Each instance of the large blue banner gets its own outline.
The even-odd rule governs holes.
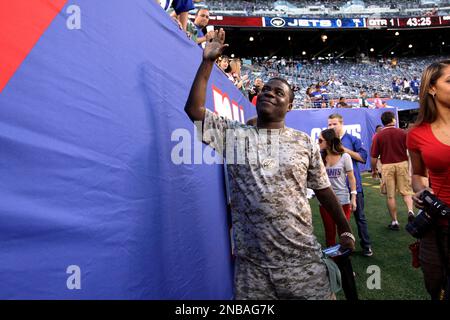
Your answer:
[[[0,93],[0,299],[230,299],[232,295],[232,263],[224,191],[223,167],[219,165],[205,165],[173,161],[174,149],[181,139],[177,132],[193,132],[193,126],[183,110],[202,52],[153,0],[79,0],[67,1],[43,33]],[[222,73],[215,68],[208,91],[208,107],[218,109],[243,122],[255,110]],[[54,9],[51,1],[34,1],[38,5],[33,13],[38,17],[40,9]],[[13,3],[23,7],[17,12],[28,12],[29,0],[18,0]],[[1,40],[14,49],[18,37],[11,36]],[[193,135],[183,135],[192,150],[196,145]],[[11,32],[22,28],[18,18],[12,21]]]
[[[224,189],[223,166],[202,164],[201,155],[212,151],[194,138],[194,128],[183,110],[202,52],[153,0],[124,1],[120,0],[57,0],[62,4],[46,26],[31,23],[24,30],[23,19],[11,19],[10,35],[0,42],[8,48],[16,48],[22,34],[14,35],[15,31],[44,30],[34,41],[26,57],[5,57],[20,62],[6,79],[0,91],[0,299],[230,299],[232,295],[232,264]],[[207,108],[243,122],[255,114],[255,109],[217,67],[208,86]],[[366,146],[379,117],[376,111],[341,110],[347,125],[361,125],[351,131],[360,134]],[[314,135],[322,127],[326,126],[326,111],[292,111],[288,118],[288,125]],[[2,7],[4,15],[29,12],[30,0],[18,0]],[[53,1],[33,1],[33,16],[40,17],[40,10],[56,10]]]
[[[327,121],[329,114],[338,113],[344,118],[344,129],[350,134],[360,139],[361,139],[363,147],[367,150],[369,157],[365,165],[359,164],[360,171],[370,170],[370,151],[372,138],[375,133],[375,129],[378,124],[381,124],[381,114],[386,111],[393,111],[396,115],[397,113],[396,109],[392,108],[386,109],[365,109],[361,108],[353,109],[343,109],[322,109],[294,110],[289,112],[286,118],[286,125],[306,133],[315,141],[317,141],[319,135],[322,130],[327,128]]]

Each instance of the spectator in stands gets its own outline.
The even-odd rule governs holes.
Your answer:
[[[187,30],[188,18],[188,12],[191,10],[195,8],[193,4],[192,0],[169,0],[165,1],[155,0],[167,11],[174,10],[174,15],[173,17],[178,20],[180,24],[182,29],[185,31]]]
[[[195,17],[194,22],[188,21],[187,28],[187,32],[190,37],[195,42],[200,46],[206,41],[206,37],[203,31],[204,27],[205,29],[208,24],[209,20],[209,10],[205,8],[200,8],[196,13]]]
[[[319,137],[319,145],[322,157],[332,188],[336,195],[342,207],[347,220],[350,221],[351,212],[356,210],[357,205],[356,200],[357,191],[356,188],[356,180],[353,171],[353,167],[352,160],[349,154],[345,153],[341,141],[333,129],[327,129],[322,131]],[[324,207],[320,206],[320,213],[324,224],[325,232],[326,246],[329,247],[336,245],[336,225],[331,216]],[[351,192],[350,193],[346,183],[347,176],[349,183]]]
[[[372,142],[371,155],[371,162],[372,176],[378,179],[378,171],[376,163],[379,156],[382,164],[382,174],[386,187],[387,206],[391,217],[391,222],[388,226],[390,230],[399,231],[399,225],[397,217],[396,194],[396,189],[403,196],[403,200],[408,210],[408,214],[413,214],[413,210],[411,181],[409,173],[409,168],[408,157],[406,147],[406,131],[395,127],[396,123],[395,114],[390,111],[382,113],[381,120],[384,127],[381,132],[375,135]]]
[[[256,105],[256,99],[257,95],[260,93],[262,88],[264,84],[261,78],[256,78],[254,81],[254,85],[248,93],[249,100],[255,105]],[[255,101],[253,101],[254,99]]]
[[[403,89],[405,94],[409,94],[410,90],[410,82],[406,79],[408,78],[404,78],[403,81]]]
[[[307,88],[305,97],[304,102],[305,107],[308,108],[312,108],[312,92],[313,90],[311,86]]]
[[[322,258],[321,248],[312,232],[311,212],[307,197],[306,187],[312,188],[321,204],[329,211],[338,226],[341,246],[353,250],[354,240],[350,226],[335,195],[332,190],[318,149],[314,147],[307,135],[298,131],[285,127],[285,115],[291,110],[294,97],[292,90],[285,79],[275,78],[266,82],[259,96],[256,108],[258,114],[257,127],[250,127],[239,122],[224,118],[206,109],[205,104],[208,81],[215,61],[225,48],[224,42],[225,34],[222,29],[208,36],[207,44],[203,54],[203,58],[196,75],[185,108],[187,114],[203,134],[203,142],[214,148],[218,154],[227,155],[227,147],[229,143],[234,145],[235,138],[244,133],[251,148],[243,148],[245,165],[237,164],[231,159],[227,159],[228,174],[231,188],[232,217],[236,247],[235,274],[235,299],[332,299],[334,295],[331,290],[326,264]],[[284,147],[278,149],[277,161],[267,156],[267,148],[255,148],[256,141],[266,141],[273,138]],[[249,161],[250,157],[259,161]]]
[[[223,70],[228,79],[232,82],[233,82],[234,85],[235,81],[232,71],[230,63],[232,60],[229,59],[228,62],[228,67],[224,70]]]
[[[246,96],[245,85],[248,81],[248,76],[246,75],[242,76],[241,73],[241,66],[242,64],[240,59],[239,58],[235,58],[230,61],[230,66],[231,72],[230,70],[231,75],[233,78],[233,82],[236,87]]]
[[[392,81],[392,90],[394,93],[395,94],[399,93],[400,88],[399,90],[398,80],[397,77],[394,77]]]
[[[364,90],[360,91],[359,106],[362,108],[369,108],[370,106],[367,100],[367,94]]]
[[[383,102],[380,98],[378,93],[375,93],[374,95],[374,99],[373,103],[375,108],[380,109],[378,108],[383,108]]]
[[[340,97],[338,102],[336,103],[335,108],[351,108],[351,106],[346,103],[346,98],[344,97]]]
[[[438,10],[435,6],[431,11],[427,11],[425,14],[425,16],[434,16],[438,15]]]
[[[318,84],[315,86],[315,90],[311,92],[311,99],[313,106],[313,108],[321,108],[322,106],[322,100],[323,98],[322,93],[321,86],[322,85]]]
[[[423,202],[419,199],[423,191],[427,190],[435,194],[446,206],[450,208],[450,83],[450,59],[430,64],[424,71],[421,79],[419,115],[414,127],[407,134],[407,145],[411,157],[412,169],[412,183],[415,194],[413,199],[417,206],[423,208]],[[419,259],[424,277],[426,289],[433,300],[438,300],[443,293],[443,289],[449,289],[448,281],[450,266],[450,260],[444,258],[449,249],[449,224],[450,216],[436,218],[434,227],[428,230],[420,240]]]
[[[223,55],[217,59],[217,64],[221,70],[225,73],[227,73],[229,69],[229,60],[230,60],[228,56],[227,55]]]
[[[415,75],[412,81],[411,79],[410,86],[412,90],[414,95],[419,95],[419,90],[420,84],[416,76]]]
[[[328,128],[334,128],[344,147],[344,152],[348,153],[351,157],[353,162],[353,168],[357,186],[357,207],[354,215],[358,230],[358,234],[360,239],[360,245],[363,250],[363,255],[368,257],[373,255],[370,238],[369,236],[367,222],[364,211],[364,195],[359,167],[357,163],[361,163],[365,164],[367,159],[367,151],[363,148],[361,140],[358,138],[345,132],[344,127],[344,122],[343,117],[339,114],[335,113],[328,117]]]
[[[319,84],[320,90],[323,94],[324,93],[328,91],[328,82],[326,82],[320,81]]]
[[[329,81],[325,82],[321,81],[320,83],[319,81],[320,89],[320,90],[322,94],[322,108],[323,106],[324,101],[325,103],[328,107],[329,97],[329,93],[328,89]]]

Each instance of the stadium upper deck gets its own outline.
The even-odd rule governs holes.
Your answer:
[[[196,6],[204,6],[209,7],[214,14],[229,15],[258,16],[299,16],[318,17],[331,16],[336,18],[360,16],[360,17],[379,16],[410,16],[446,15],[450,13],[450,0],[437,0],[433,1],[429,0],[390,0],[386,1],[376,0],[359,0],[345,1],[341,0],[333,1],[328,0],[322,1],[300,0],[278,1],[220,0],[200,0],[196,2]]]

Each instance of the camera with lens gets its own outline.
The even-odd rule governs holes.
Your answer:
[[[418,238],[422,238],[425,233],[432,227],[434,223],[436,218],[441,217],[450,216],[450,208],[433,194],[426,190],[422,192],[420,199],[423,201],[424,208],[415,218],[406,225],[406,229],[413,237]]]

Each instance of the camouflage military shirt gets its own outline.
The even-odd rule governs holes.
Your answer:
[[[320,261],[321,247],[313,233],[311,210],[307,198],[307,187],[314,189],[323,189],[329,187],[330,183],[318,150],[312,144],[308,135],[299,131],[289,128],[274,130],[263,130],[221,117],[207,109],[203,123],[203,142],[209,145],[226,157],[228,173],[230,182],[232,217],[234,232],[234,241],[238,256],[248,259],[261,267],[272,268],[303,265]]]

